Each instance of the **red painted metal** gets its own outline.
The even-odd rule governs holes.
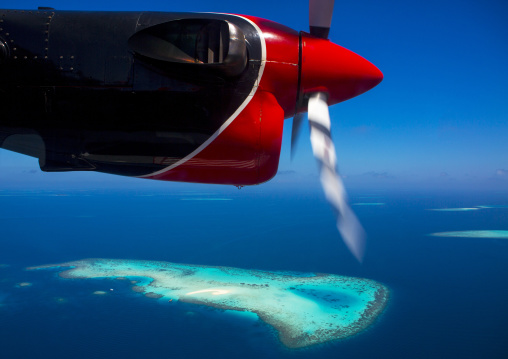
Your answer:
[[[278,102],[284,111],[284,118],[294,117],[298,92],[299,36],[298,32],[290,28],[275,22],[260,18],[248,16],[243,16],[256,24],[261,30],[266,43],[266,60],[264,72],[260,85],[260,89],[274,94]]]
[[[367,60],[351,51],[333,43],[328,40],[319,38],[303,33],[302,38],[302,67],[301,90],[303,94],[315,92],[325,92],[329,94],[328,104],[331,105],[338,103],[359,95],[369,90],[374,87],[382,81],[383,75],[379,69]]]
[[[266,182],[276,174],[278,166],[282,136],[283,120],[284,113],[273,94],[258,90],[247,106],[231,124],[208,146],[195,156],[182,164],[168,171],[148,178],[160,180],[237,185],[252,185]]]

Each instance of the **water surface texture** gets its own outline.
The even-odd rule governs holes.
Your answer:
[[[359,205],[353,207],[368,236],[364,263],[357,262],[340,239],[329,207],[319,187],[297,190],[268,185],[241,188],[169,184],[156,188],[92,190],[83,189],[14,191],[0,190],[0,358],[75,359],[105,358],[112,359],[164,358],[277,359],[381,358],[400,359],[454,358],[467,359],[507,359],[508,279],[508,242],[502,235],[508,231],[508,193],[432,192],[349,192],[350,203],[384,203],[380,205]],[[56,263],[63,265],[36,271],[25,269]],[[471,211],[431,211],[430,209],[477,208]],[[430,233],[455,233],[462,237],[429,236]],[[389,289],[389,301],[384,301],[374,293],[386,293],[383,288]],[[365,316],[367,307],[378,310]]]

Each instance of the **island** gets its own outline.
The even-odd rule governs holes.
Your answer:
[[[470,208],[442,208],[430,209],[431,211],[446,212],[456,212],[475,211],[481,209],[477,207],[472,207]]]
[[[331,274],[265,271],[213,266],[179,264],[166,262],[154,261],[107,259],[85,259],[64,263],[26,268],[30,270],[53,268],[60,270],[59,277],[71,279],[100,278],[125,278],[134,283],[133,290],[148,297],[174,304],[180,302],[213,307],[220,309],[255,313],[260,319],[274,328],[278,333],[280,341],[289,348],[300,348],[349,337],[359,333],[368,327],[385,308],[389,298],[389,291],[387,287],[373,280],[335,275]]]
[[[508,239],[508,230],[469,230],[467,231],[453,231],[445,232],[431,233],[430,236],[441,237],[456,237],[473,238],[477,238]]]

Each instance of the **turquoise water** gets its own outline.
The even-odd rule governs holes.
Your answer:
[[[432,236],[441,237],[453,237],[476,238],[497,238],[508,239],[508,230],[472,230],[468,231],[457,231],[443,232],[429,234]]]

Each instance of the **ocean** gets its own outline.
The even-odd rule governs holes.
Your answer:
[[[264,185],[240,189],[220,186],[180,186],[167,183],[167,187],[121,189],[13,190],[0,190],[0,358],[251,358],[508,358],[508,235],[508,192],[434,191],[352,191],[349,200],[368,235],[367,249],[363,264],[359,264],[347,250],[340,239],[329,207],[317,186],[297,190],[279,185]],[[132,290],[130,282],[112,279],[71,279],[58,277],[62,269],[26,270],[27,267],[74,261],[88,258],[101,258],[156,261],[205,266],[232,267],[250,270],[324,273],[371,279],[386,286],[390,292],[388,305],[369,327],[354,336],[297,349],[287,348],[279,339],[277,331],[255,316],[197,304],[148,298]],[[495,231],[499,238],[486,238],[475,232],[470,236],[446,237],[438,234],[451,231]]]

